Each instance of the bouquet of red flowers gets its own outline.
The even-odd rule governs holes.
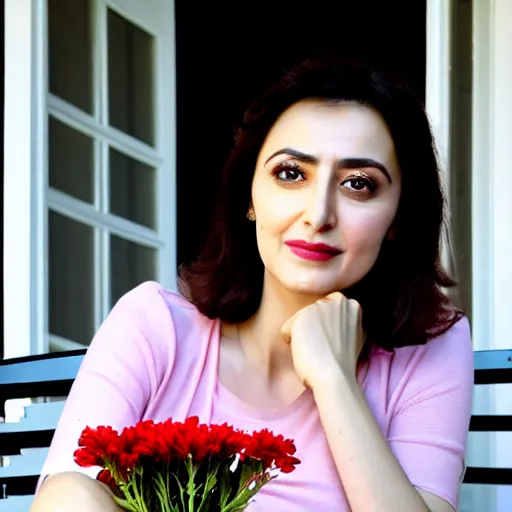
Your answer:
[[[183,422],[166,421],[158,423],[148,420],[126,428],[120,433],[110,427],[102,426],[95,429],[86,427],[82,433],[74,457],[77,464],[83,467],[98,466],[102,468],[97,479],[109,485],[119,506],[133,512],[234,512],[244,510],[252,498],[262,487],[281,472],[290,473],[300,461],[293,456],[296,450],[293,441],[276,435],[265,429],[251,434],[235,429],[227,424],[219,425],[200,424],[198,417],[192,417]]]

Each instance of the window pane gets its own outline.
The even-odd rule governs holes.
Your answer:
[[[130,290],[143,282],[156,279],[156,250],[127,240],[111,234],[110,241],[110,257],[111,285],[111,305],[114,305],[118,299]]]
[[[50,92],[71,103],[88,113],[92,113],[92,54],[90,8],[90,0],[48,0],[49,62],[49,86]]]
[[[111,125],[133,136],[150,145],[154,145],[154,116],[153,112],[154,98],[153,37],[116,13],[108,10],[108,52],[109,98],[109,117]]]
[[[49,121],[49,186],[79,199],[92,203],[94,199],[93,166],[93,142],[91,138],[50,116]]]
[[[49,216],[49,326],[50,334],[54,334],[70,340],[86,344],[90,342],[94,333],[94,309],[93,228],[73,220],[54,212],[50,211]]]
[[[150,228],[155,228],[155,170],[151,167],[110,148],[110,211],[114,214]]]

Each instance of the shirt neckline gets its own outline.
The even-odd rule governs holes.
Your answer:
[[[293,415],[309,406],[316,407],[313,392],[309,389],[304,390],[294,401],[281,407],[273,408],[262,408],[250,405],[231,392],[228,388],[221,383],[219,376],[219,366],[221,329],[222,323],[220,319],[215,319],[214,338],[217,350],[217,360],[215,394],[215,398],[216,406],[231,414],[257,420],[277,420],[286,418]],[[364,389],[370,365],[371,349],[370,356],[367,360],[360,363],[357,374],[357,379],[361,388]]]

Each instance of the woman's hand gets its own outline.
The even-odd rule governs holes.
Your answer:
[[[354,300],[348,299],[339,292],[334,292],[322,299],[300,310],[283,325],[281,332],[286,342],[290,343],[295,370],[304,385],[312,389],[341,371],[349,378],[356,378],[356,371],[357,363],[364,341],[364,335],[361,322],[362,318],[362,311],[360,305]]]

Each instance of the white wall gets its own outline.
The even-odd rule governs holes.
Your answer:
[[[492,306],[491,314],[493,329],[492,347],[498,349],[510,349],[512,345],[512,325],[511,321],[512,305],[512,157],[512,0],[494,0],[493,27],[491,34],[492,53],[491,58],[492,67],[491,72],[492,79],[490,95],[492,117],[491,124],[492,139],[490,170],[492,174],[490,202],[492,238],[491,268]],[[496,445],[496,466],[512,467],[512,444],[509,433],[497,434]],[[496,386],[495,401],[497,414],[512,414],[512,386]],[[512,487],[498,489],[497,498],[497,511],[503,512],[512,510]],[[485,169],[480,169],[479,180],[486,179]],[[475,267],[474,274],[479,271]]]

